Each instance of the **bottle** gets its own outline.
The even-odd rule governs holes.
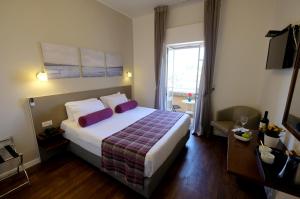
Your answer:
[[[265,132],[267,130],[269,123],[268,115],[268,111],[265,111],[264,116],[261,120],[259,126],[259,131],[261,132]]]

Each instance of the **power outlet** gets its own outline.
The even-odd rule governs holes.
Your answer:
[[[46,121],[42,122],[42,127],[44,127],[44,128],[52,125],[52,123],[53,125],[52,120],[48,120],[50,121]]]

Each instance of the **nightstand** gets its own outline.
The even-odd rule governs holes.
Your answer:
[[[39,133],[37,136],[37,138],[40,154],[42,162],[47,160],[54,155],[65,151],[69,143],[69,140],[63,137],[63,135],[65,131],[59,128],[55,128],[57,129],[52,130],[51,134]]]

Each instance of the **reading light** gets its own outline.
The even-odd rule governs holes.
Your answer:
[[[43,81],[47,81],[48,79],[47,73],[43,71],[38,73],[37,74],[36,76],[38,80]]]
[[[127,72],[127,77],[130,78],[132,77],[132,73],[131,72]]]
[[[35,104],[34,98],[29,98],[29,103],[32,108],[33,106],[34,108]]]

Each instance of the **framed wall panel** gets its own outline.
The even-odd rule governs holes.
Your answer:
[[[118,76],[122,76],[123,74],[123,65],[122,58],[119,54],[107,53],[105,54],[106,58],[107,72],[107,76],[109,77]]]
[[[62,45],[46,43],[41,43],[42,52],[43,56],[45,69],[48,75],[49,80],[50,79],[71,78],[73,78],[80,77],[80,62],[79,49],[75,47],[71,47]]]
[[[81,55],[82,75],[84,77],[104,77],[106,73],[105,59],[105,55],[104,53],[100,51],[96,51],[91,49],[82,48],[80,49]]]

